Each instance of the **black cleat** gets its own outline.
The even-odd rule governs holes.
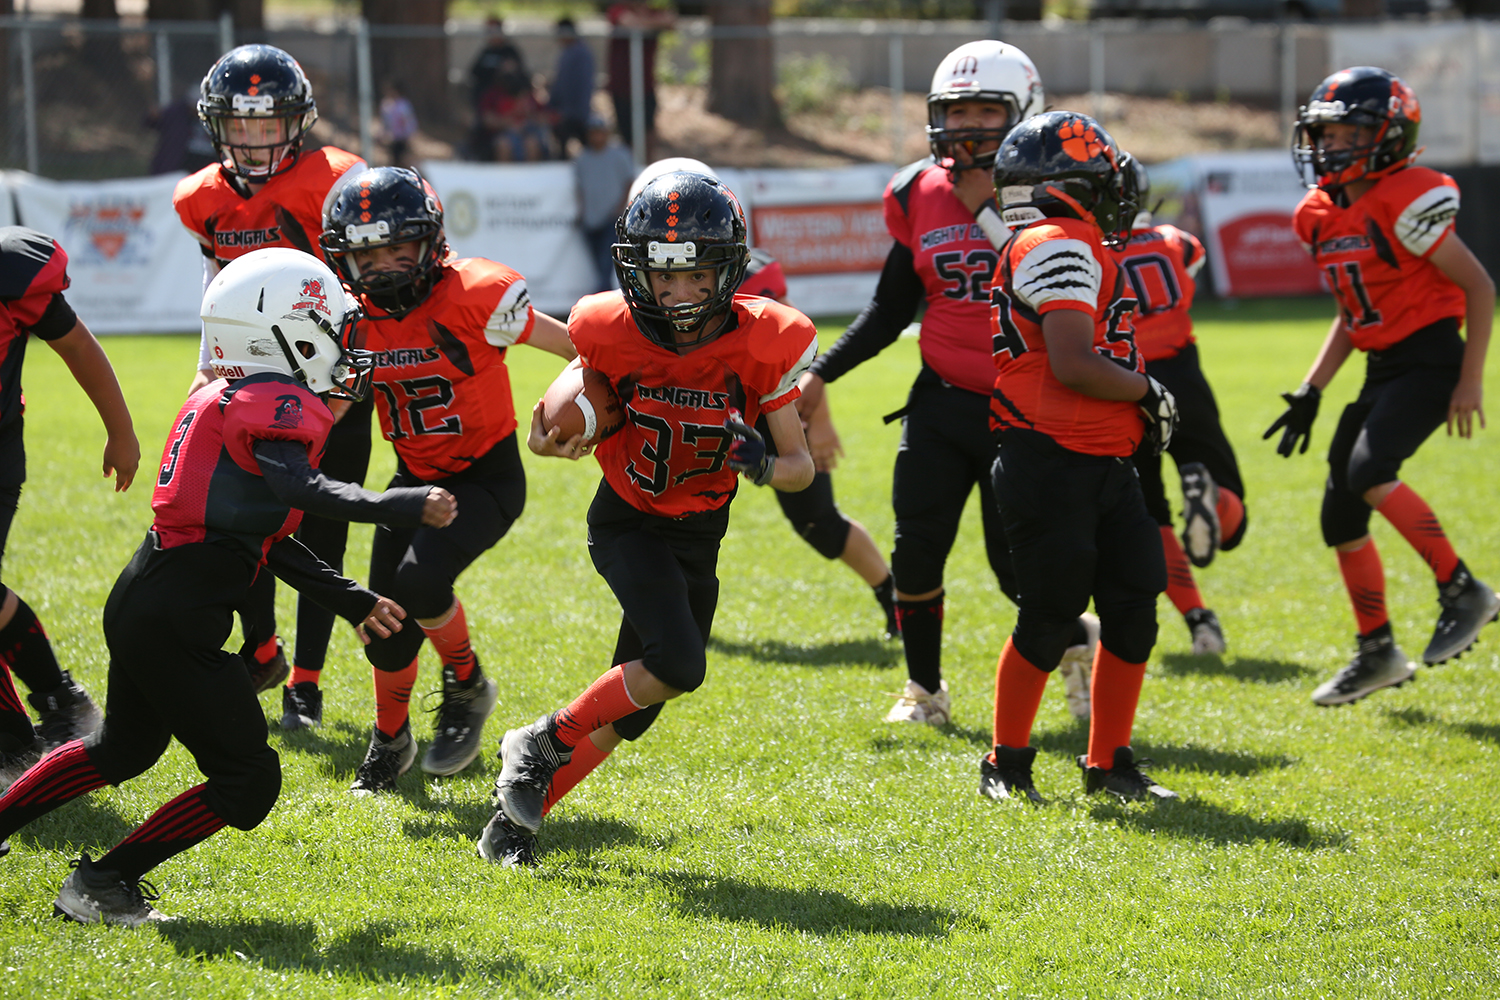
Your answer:
[[[1195,655],[1222,655],[1227,647],[1221,626],[1214,612],[1206,608],[1197,608],[1186,613],[1183,618],[1192,638],[1191,652]]]
[[[422,761],[422,770],[433,775],[446,776],[455,774],[467,767],[482,750],[482,734],[485,723],[494,710],[498,695],[498,683],[484,675],[477,661],[468,681],[460,683],[449,666],[443,668],[443,698],[438,710],[433,741]]]
[[[1461,560],[1450,580],[1438,586],[1441,609],[1432,639],[1423,655],[1424,664],[1438,664],[1461,654],[1474,644],[1481,629],[1500,614],[1500,599],[1490,587],[1473,577]]]
[[[290,673],[290,666],[285,657],[283,645],[278,639],[275,656],[263,663],[251,657],[247,665],[252,684],[257,694],[283,684]]]
[[[1316,688],[1312,695],[1313,703],[1323,706],[1336,706],[1351,703],[1385,687],[1399,687],[1416,674],[1415,666],[1407,661],[1405,655],[1395,643],[1389,621],[1388,622],[1364,635],[1357,635],[1358,650],[1353,659],[1332,678]]]
[[[6,856],[10,851],[11,847],[8,840],[0,840],[0,857]]]
[[[370,795],[395,789],[398,778],[410,769],[417,755],[416,741],[412,738],[408,720],[394,737],[388,737],[377,728],[373,729],[371,740],[366,757],[357,770],[356,779],[349,790],[357,795]]]
[[[159,898],[159,894],[152,884],[141,878],[133,883],[122,879],[118,872],[95,867],[86,853],[70,864],[73,870],[63,884],[54,903],[54,915],[81,923],[102,923],[135,928],[147,923],[173,920],[150,905]]]
[[[288,731],[320,727],[322,722],[323,694],[317,683],[310,681],[304,681],[282,688],[283,715],[280,722],[281,728]]]
[[[561,746],[553,733],[553,716],[544,716],[528,726],[508,731],[502,739],[500,753],[502,767],[495,789],[497,805],[514,825],[527,832],[534,834],[540,826],[546,794],[556,770],[571,761],[572,749]]]
[[[1194,566],[1205,567],[1211,564],[1219,547],[1221,530],[1217,509],[1218,488],[1206,467],[1201,463],[1187,463],[1180,468],[1181,486],[1184,502],[1184,526],[1181,538],[1183,549]]]
[[[62,671],[63,683],[51,691],[31,693],[27,700],[38,714],[37,735],[44,750],[49,750],[69,742],[86,739],[96,733],[103,725],[103,714],[84,688],[72,679],[69,671]]]
[[[536,837],[512,823],[502,809],[497,809],[477,840],[477,851],[479,856],[489,861],[510,867],[535,867],[538,863],[536,855]]]
[[[981,758],[979,794],[998,801],[1012,799],[1024,800],[1034,804],[1044,804],[1044,800],[1035,787],[1032,775],[1033,764],[1038,750],[1033,747],[1013,748],[996,744],[992,753]]]
[[[1102,791],[1115,795],[1123,801],[1137,801],[1151,799],[1161,800],[1178,798],[1177,794],[1163,787],[1142,773],[1140,768],[1152,764],[1146,759],[1135,761],[1132,748],[1127,746],[1115,748],[1112,768],[1107,769],[1088,765],[1087,755],[1081,755],[1076,759],[1082,773],[1085,792],[1089,794]]]

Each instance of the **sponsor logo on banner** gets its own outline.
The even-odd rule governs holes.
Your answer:
[[[752,211],[755,244],[776,258],[787,275],[880,271],[890,250],[891,238],[886,228],[881,202],[755,207]]]
[[[1246,296],[1315,294],[1323,291],[1320,271],[1301,243],[1292,227],[1290,211],[1265,211],[1238,216],[1219,227],[1218,235],[1230,281],[1229,294]]]
[[[61,241],[75,260],[90,263],[116,262],[122,264],[140,264],[149,262],[153,252],[152,232],[143,224],[148,208],[143,199],[101,193],[97,196],[70,201],[64,236]]]

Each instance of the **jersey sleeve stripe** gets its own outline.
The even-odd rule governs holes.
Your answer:
[[[760,397],[761,408],[767,412],[779,408],[778,401],[785,399],[796,386],[801,374],[808,369],[817,353],[817,342],[814,336],[796,362],[787,372],[773,391]]]
[[[1459,195],[1456,189],[1445,185],[1432,188],[1415,198],[1400,214],[1392,227],[1397,238],[1406,249],[1415,256],[1424,257],[1439,243],[1456,217],[1459,207]]]
[[[1087,245],[1080,241],[1069,239],[1052,239],[1040,243],[1026,254],[1013,271],[1013,285],[1018,299],[1036,311],[1045,305],[1061,301],[1078,302],[1092,312],[1096,306],[1102,277],[1102,268]]]

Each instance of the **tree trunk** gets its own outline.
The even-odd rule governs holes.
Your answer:
[[[771,38],[767,34],[761,37],[714,37],[712,44],[708,110],[740,124],[762,129],[779,127],[783,122],[773,94],[775,79],[774,55]],[[771,0],[716,0],[711,6],[711,17],[714,28],[770,28],[772,14]]]
[[[416,110],[419,121],[428,124],[449,123],[454,117],[448,79],[448,53],[446,36],[439,34],[414,37],[399,37],[378,31],[382,26],[413,25],[442,29],[446,19],[447,0],[362,0],[362,12],[372,26],[371,56],[373,77],[377,98],[384,84],[390,81],[398,82]]]

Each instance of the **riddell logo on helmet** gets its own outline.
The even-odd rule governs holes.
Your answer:
[[[213,364],[212,369],[216,378],[229,379],[237,379],[245,377],[245,372],[243,368],[237,365],[229,365]]]

